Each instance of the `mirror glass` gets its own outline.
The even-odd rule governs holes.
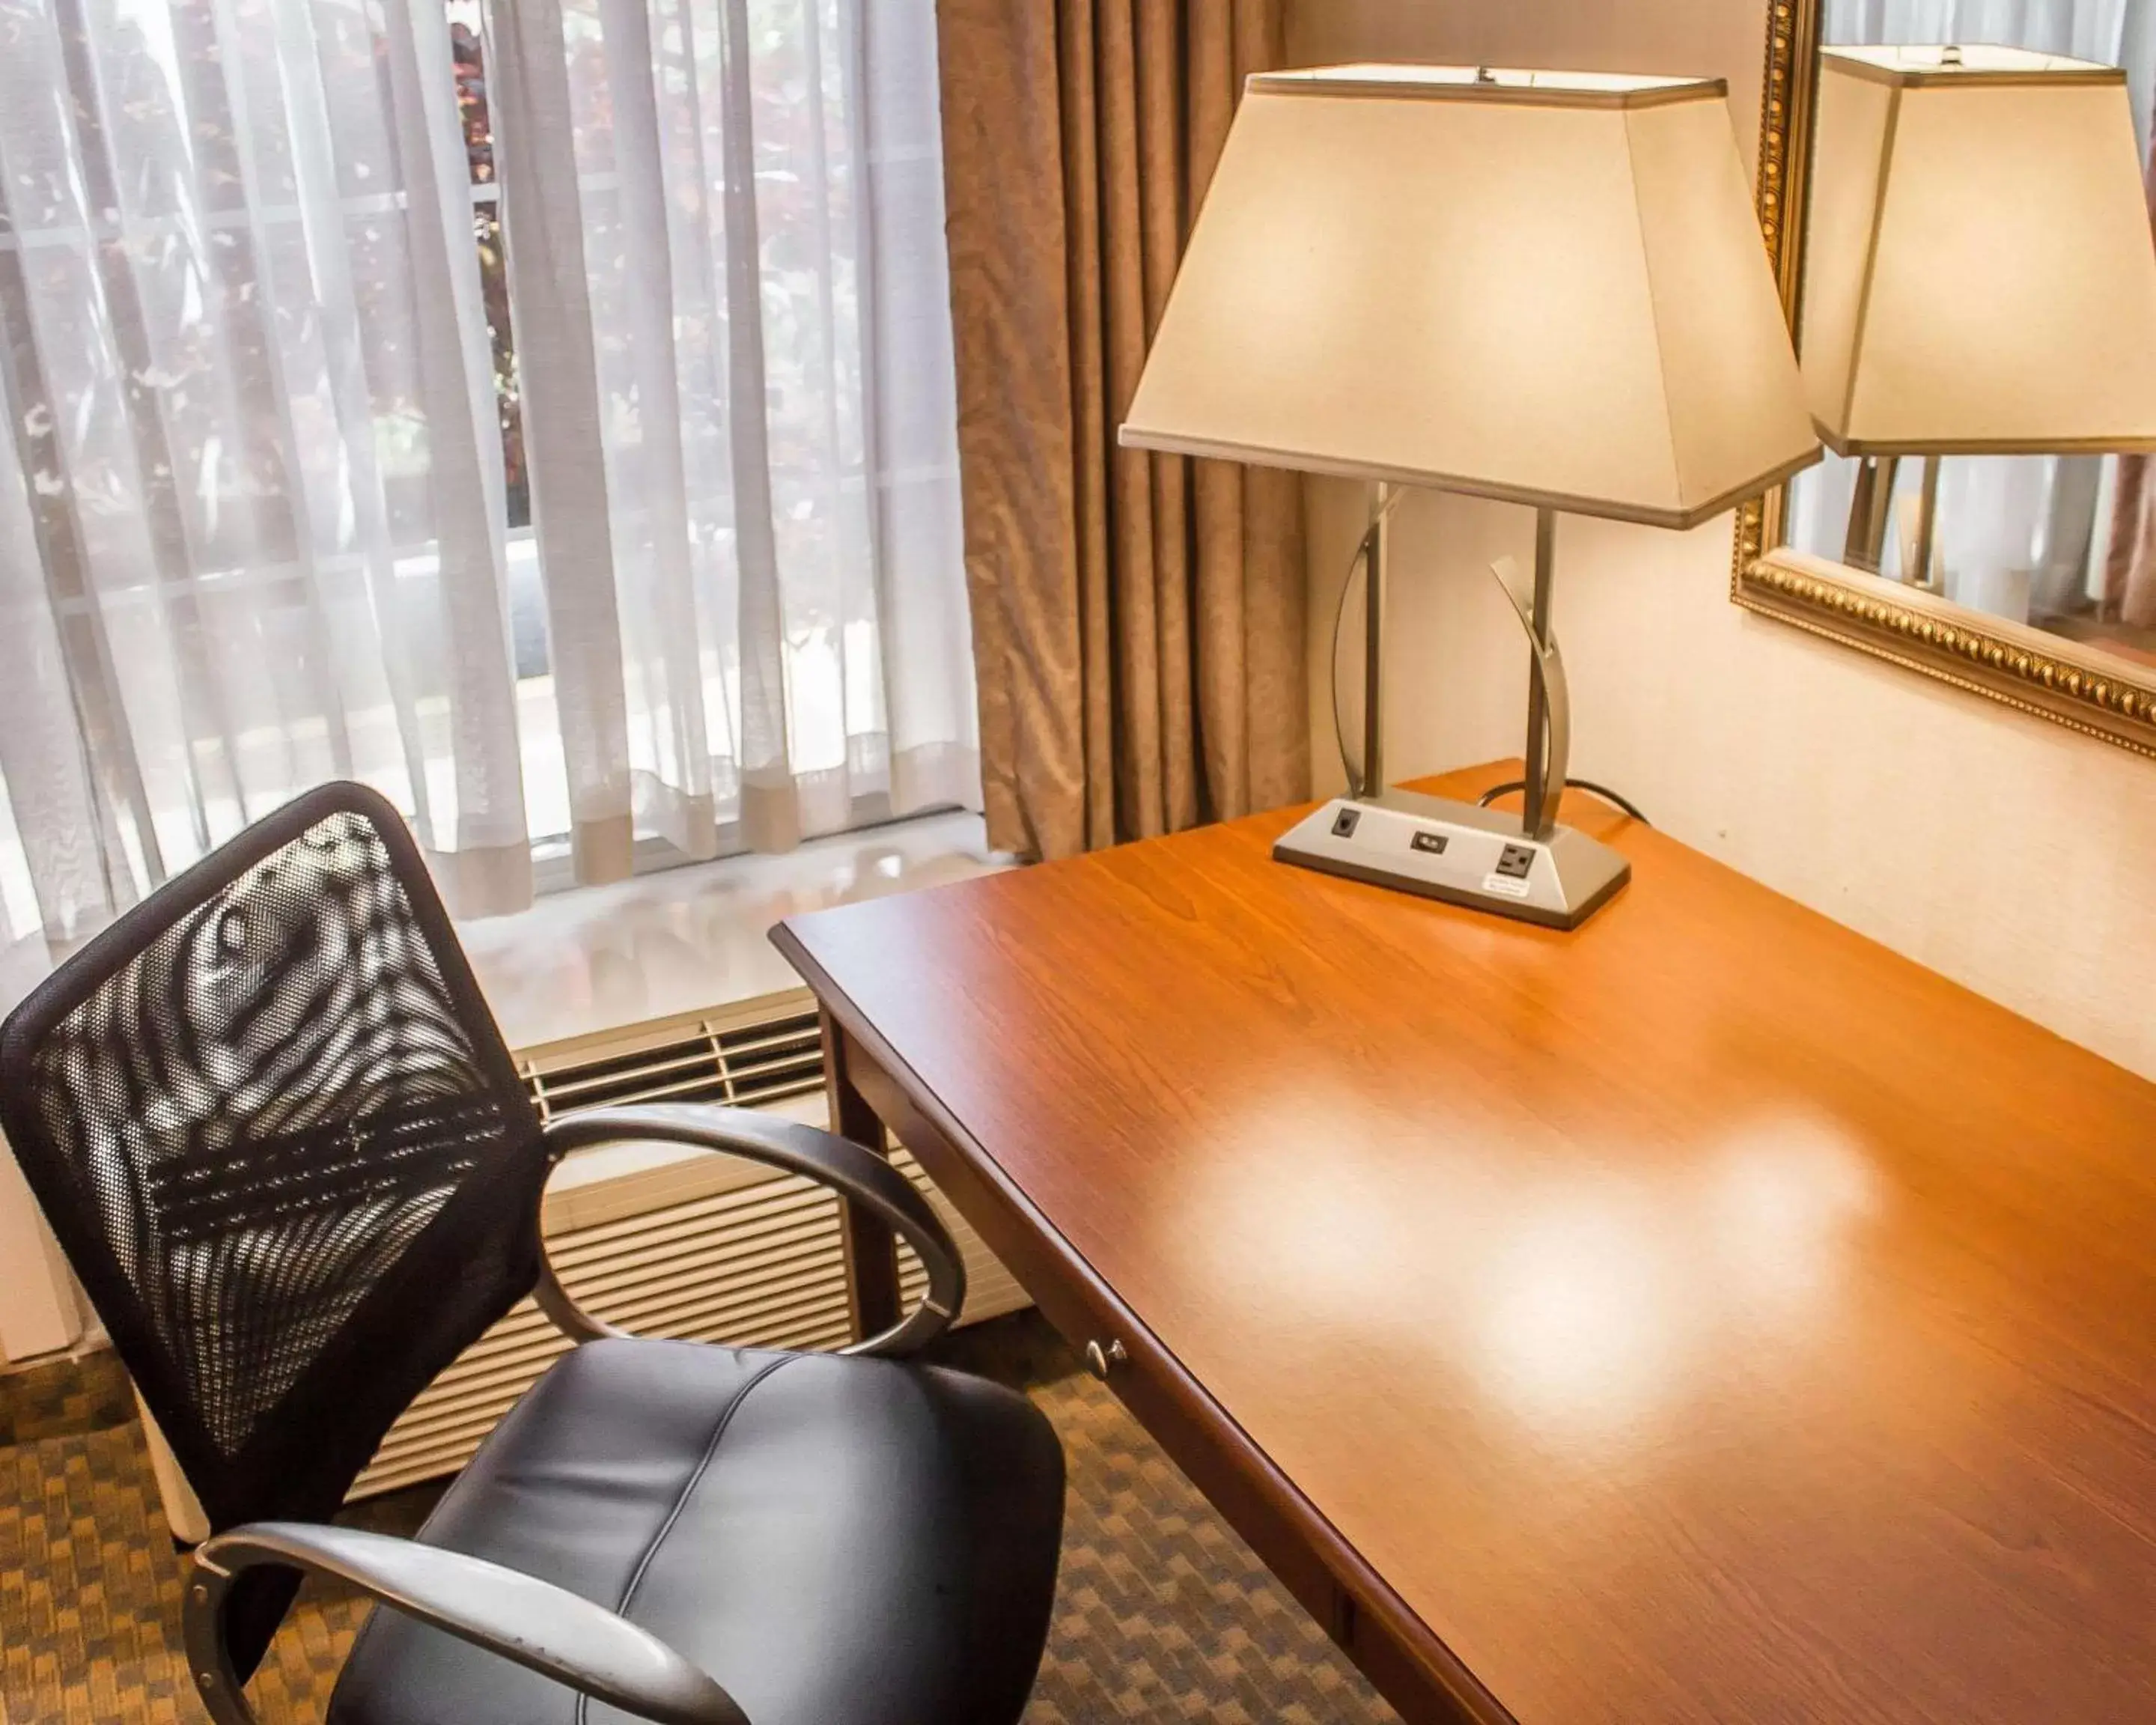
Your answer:
[[[1933,591],[1964,607],[2100,648],[2143,665],[2156,665],[2156,454],[2109,452],[2053,422],[2044,453],[1961,454],[1912,449],[1871,459],[1832,454],[1792,483],[1783,535],[1792,548]],[[1851,82],[1835,109],[1834,48],[1928,45],[1953,65],[1975,64],[1987,46],[2017,49],[2123,68],[2144,212],[2156,182],[2150,154],[2152,106],[2156,106],[2156,0],[1825,0],[1821,28],[1824,44],[1800,321],[1807,369],[1838,340],[1869,367],[1861,388],[1872,389],[1879,359],[1949,339],[1957,312],[1953,278],[1921,286],[1914,265],[1890,283],[1886,221],[1917,180],[1902,151],[1922,139],[1908,127],[1899,146],[1869,143],[1877,170],[1848,160],[1849,138],[1885,100]],[[1839,249],[1875,273],[1861,310],[1826,277]],[[1926,191],[1937,209],[1973,157],[1944,146],[1933,167],[1949,187]],[[2005,417],[1971,428],[1966,443],[2013,445]],[[2055,297],[2031,287],[2030,323],[2058,318]],[[2106,145],[2126,172],[2124,136],[2114,110]],[[2077,322],[2069,316],[2029,342],[2037,352]],[[1945,439],[1953,415],[1940,409],[1922,437]],[[2012,198],[2010,163],[1992,192],[1976,185],[1976,195]],[[1867,177],[1892,189],[1864,214]],[[1928,557],[1924,553],[1927,486],[1932,490]],[[1924,64],[1915,53],[1891,69]],[[1970,376],[1987,355],[1968,356]],[[2077,263],[2076,279],[2101,272]],[[2011,260],[1991,266],[2010,276]]]

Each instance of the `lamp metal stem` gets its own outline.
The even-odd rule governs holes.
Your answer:
[[[1549,773],[1553,765],[1561,775],[1564,763],[1550,760],[1550,714],[1544,676],[1538,672],[1550,644],[1554,553],[1555,511],[1543,506],[1536,511],[1535,557],[1531,632],[1533,653],[1529,689],[1523,825],[1529,836],[1544,836],[1554,824],[1555,809],[1563,788],[1561,777],[1553,784]]]
[[[1923,456],[1918,518],[1914,554],[1911,567],[1904,572],[1904,578],[1911,584],[1928,589],[1933,587],[1932,573],[1941,459],[1936,454]]]
[[[1382,481],[1376,486],[1375,511],[1369,532],[1366,567],[1363,685],[1364,696],[1361,794],[1367,798],[1381,795],[1384,787],[1382,737],[1383,731],[1383,639],[1389,528],[1392,486]]]
[[[1898,456],[1861,456],[1853,487],[1843,562],[1876,574],[1881,570],[1893,492],[1898,471]]]

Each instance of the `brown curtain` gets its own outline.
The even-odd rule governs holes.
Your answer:
[[[1295,475],[1118,450],[1114,439],[1245,74],[1280,64],[1282,0],[938,0],[938,28],[966,548],[980,693],[983,778],[990,843],[1029,856],[1054,857],[1300,799],[1308,784],[1301,514]]]
[[[2156,628],[2156,485],[2152,485],[2152,456],[2128,453],[2119,456],[2117,492],[2107,564],[2102,618],[2142,629]]]

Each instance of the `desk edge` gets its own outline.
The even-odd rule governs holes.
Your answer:
[[[905,1094],[928,1126],[957,1153],[1070,1276],[1084,1284],[1092,1299],[1116,1314],[1133,1348],[1150,1355],[1152,1370],[1235,1470],[1274,1503],[1335,1579],[1414,1663],[1461,1717],[1479,1725],[1519,1725],[1516,1718],[1348,1541],[1069,1242],[896,1050],[817,960],[788,918],[772,927],[767,937],[803,978],[826,1012]]]

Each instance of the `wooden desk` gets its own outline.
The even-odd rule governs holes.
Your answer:
[[[1122,1340],[1130,1357],[1111,1377],[1127,1404],[1410,1720],[2120,1725],[2156,1719],[2156,1088],[1655,833],[1576,796],[1566,817],[1627,851],[1633,884],[1580,932],[1562,935],[1271,864],[1266,849],[1292,811],[788,922],[774,936],[826,1006],[851,1091],[896,1131],[1071,1338]],[[1427,786],[1460,795],[1491,772]]]

